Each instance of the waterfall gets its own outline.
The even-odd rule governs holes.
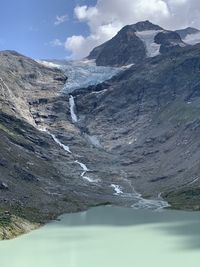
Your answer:
[[[78,120],[77,116],[75,112],[75,103],[74,98],[71,94],[69,99],[70,111],[73,124],[74,123],[78,122]]]

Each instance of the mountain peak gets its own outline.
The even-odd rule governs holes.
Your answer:
[[[137,22],[136,24],[128,25],[124,26],[120,31],[120,32],[124,32],[128,31],[137,32],[147,31],[154,30],[154,31],[165,30],[158,25],[152,23],[148,20],[145,21]]]
[[[192,27],[186,27],[188,28],[177,30],[176,32],[182,37],[180,38],[184,38],[182,39],[186,38],[187,35],[195,34],[200,32],[200,30],[197,29]]]
[[[142,21],[132,25],[130,26],[133,28],[137,31],[141,31],[152,30],[163,30],[163,28],[162,28],[158,25],[154,24],[148,20],[144,21]]]
[[[139,63],[148,57],[153,57],[158,55],[164,53],[168,52],[175,48],[182,47],[186,45],[182,40],[178,33],[176,32],[164,30],[163,28],[147,20],[145,21],[141,21],[135,24],[124,26],[112,39],[101,45],[93,49],[90,54],[88,58],[91,59],[95,59],[98,66],[120,66]]]

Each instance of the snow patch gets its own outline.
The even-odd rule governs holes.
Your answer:
[[[148,30],[146,31],[136,32],[136,35],[144,42],[147,52],[147,57],[152,57],[156,56],[160,54],[160,44],[156,44],[154,40],[155,36],[161,31]]]
[[[186,44],[194,45],[198,43],[200,43],[200,33],[196,33],[192,34],[188,34],[183,40],[183,42],[188,43]]]

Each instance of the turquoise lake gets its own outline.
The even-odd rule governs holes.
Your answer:
[[[55,221],[39,229],[10,241],[4,241],[0,242],[0,267],[106,267],[128,267],[132,266],[139,267],[178,267],[199,266],[200,262],[200,213],[176,211],[159,211],[137,210],[124,208],[110,207],[98,207],[85,212],[74,214],[69,214],[61,216],[59,221]]]

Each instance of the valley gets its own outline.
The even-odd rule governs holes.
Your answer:
[[[12,51],[0,51],[0,194],[0,235],[1,239],[9,239],[46,223],[62,214],[83,211],[99,205],[111,205],[136,209],[159,210],[165,208],[200,211],[199,189],[200,181],[199,173],[200,169],[199,161],[200,101],[199,97],[200,44],[186,44],[187,37],[195,40],[197,32],[181,30],[182,39],[178,32],[167,31],[157,25],[145,21],[132,25],[126,26],[111,40],[92,51],[87,59],[72,62],[55,60],[44,60],[36,61]],[[16,225],[18,220],[20,226],[9,232],[10,225]]]

